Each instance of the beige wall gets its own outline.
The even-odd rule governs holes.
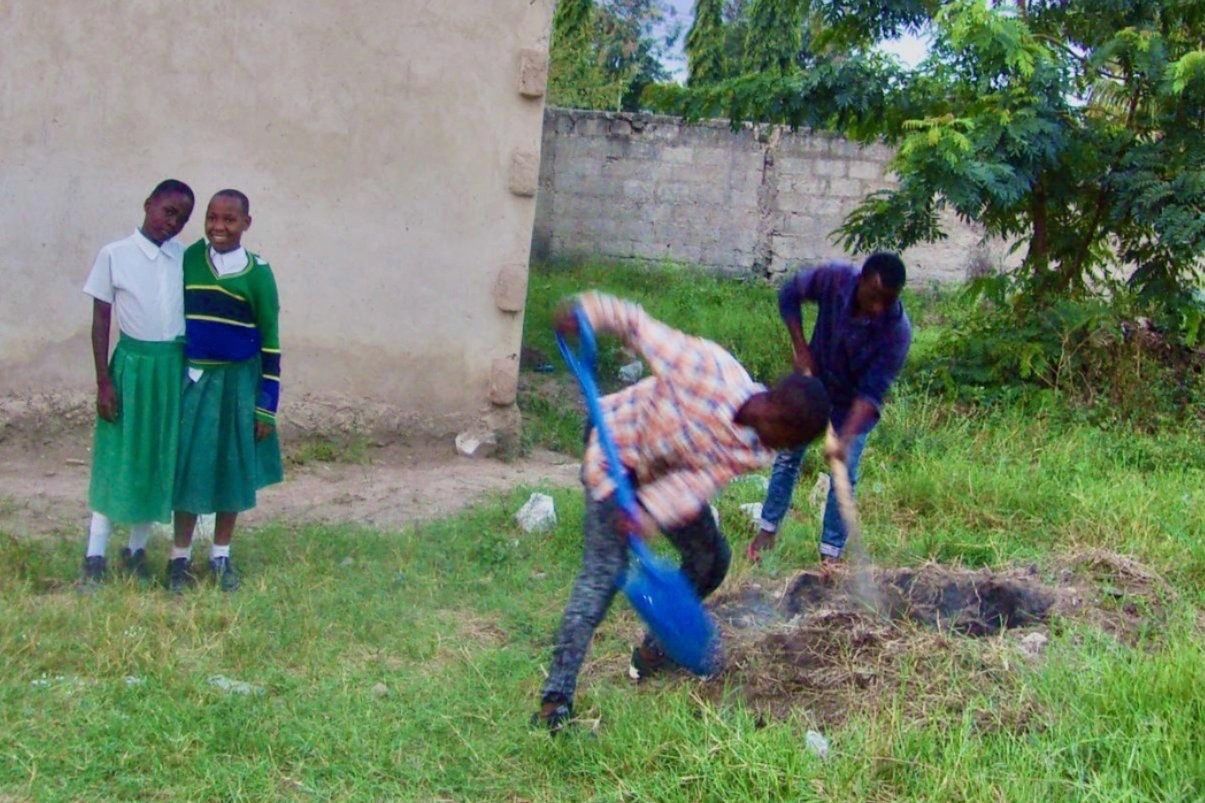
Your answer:
[[[514,152],[538,161],[543,99],[519,94],[520,51],[534,48],[537,63],[546,51],[553,0],[256,0],[129,0],[95,4],[71,0],[11,0],[0,7],[0,292],[0,393],[90,386],[89,301],[79,290],[98,247],[131,232],[141,219],[141,203],[154,183],[168,175],[187,181],[198,193],[198,207],[181,240],[198,238],[205,200],[217,189],[232,185],[251,196],[254,224],[244,242],[273,263],[283,303],[284,380],[282,410],[303,396],[359,398],[388,405],[410,423],[446,431],[508,407],[489,404],[491,366],[514,377],[523,313],[500,311],[494,297],[495,276],[506,265],[526,266],[535,200],[512,192]]]

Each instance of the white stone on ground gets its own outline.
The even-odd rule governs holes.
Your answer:
[[[1040,632],[1034,632],[1027,635],[1020,640],[1019,645],[1022,652],[1029,658],[1036,658],[1040,656],[1044,650],[1049,640],[1045,634]]]
[[[739,505],[741,510],[755,524],[759,524],[761,519],[762,510],[763,506],[762,503],[747,503]]]
[[[829,749],[829,742],[823,735],[814,730],[808,730],[805,735],[805,743],[810,752],[816,755],[823,760],[828,759]]]
[[[208,683],[230,694],[251,695],[257,695],[265,693],[263,687],[253,685],[247,682],[231,679],[221,675],[215,675],[208,678]]]
[[[557,521],[554,502],[551,496],[540,493],[533,493],[527,501],[514,516],[516,520],[524,531],[530,533],[547,531],[556,527]]]
[[[639,380],[643,375],[644,371],[644,366],[641,361],[637,360],[618,368],[618,378],[626,384],[632,384]]]
[[[471,458],[488,457],[497,448],[497,441],[496,434],[491,430],[483,428],[475,428],[459,433],[454,440],[457,452],[462,456]]]

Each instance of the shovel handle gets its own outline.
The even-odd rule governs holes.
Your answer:
[[[589,320],[579,305],[574,310],[577,322],[579,347],[576,354],[562,333],[556,333],[557,345],[565,361],[581,387],[589,418],[592,423],[605,456],[607,472],[615,488],[616,501],[631,521],[636,519],[639,509],[636,497],[618,455],[618,451],[603,415],[599,399],[600,395],[594,376],[597,359],[597,348],[595,335]],[[634,544],[640,540],[635,532],[628,532],[629,542]]]
[[[829,457],[828,460],[834,492],[837,499],[839,512],[846,528],[848,541],[854,546],[859,542],[861,535],[860,519],[854,496],[847,466],[845,462],[835,457]],[[831,452],[839,441],[834,429],[830,423],[826,433],[826,452]]]

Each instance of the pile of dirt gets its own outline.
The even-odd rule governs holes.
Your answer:
[[[1158,575],[1128,557],[1097,550],[1060,560],[1052,573],[1042,577],[1035,567],[1004,571],[970,570],[933,564],[907,569],[877,569],[828,577],[808,571],[794,578],[777,594],[754,584],[716,597],[711,605],[724,635],[726,671],[702,688],[714,700],[734,690],[762,715],[777,718],[801,713],[819,725],[834,725],[891,697],[919,715],[932,715],[936,709],[960,710],[965,703],[967,678],[999,688],[1017,679],[1012,669],[1026,661],[1039,660],[1049,627],[1061,620],[1084,622],[1130,644],[1159,624],[1172,591]],[[950,683],[954,673],[965,681],[959,685]]]

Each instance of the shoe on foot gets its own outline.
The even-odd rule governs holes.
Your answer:
[[[532,726],[546,728],[552,736],[564,729],[572,721],[572,702],[566,699],[561,694],[551,694],[542,701],[540,710],[533,714],[531,721]]]
[[[223,592],[233,592],[239,587],[240,583],[239,577],[229,557],[210,558],[209,567],[211,574]]]
[[[82,570],[82,582],[84,586],[96,586],[102,583],[107,572],[106,560],[104,556],[100,555],[86,556]]]
[[[187,558],[182,557],[169,560],[168,565],[168,590],[174,594],[182,594],[190,586],[194,584],[195,578],[191,571],[191,561]]]
[[[654,675],[678,666],[658,645],[641,644],[633,649],[628,672],[630,678],[638,683],[642,682]]]
[[[146,581],[150,579],[151,575],[147,560],[146,550],[142,548],[132,551],[127,547],[122,549],[121,554],[122,567],[125,573],[141,581]]]

